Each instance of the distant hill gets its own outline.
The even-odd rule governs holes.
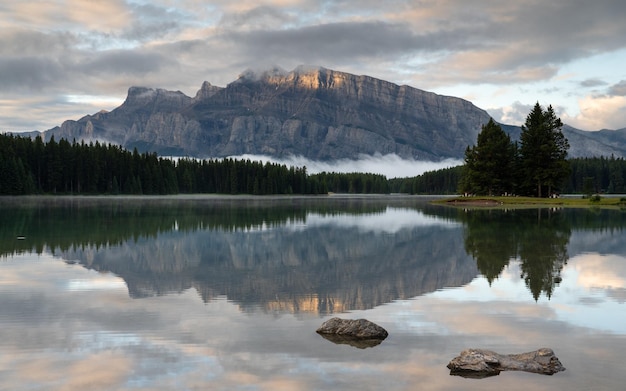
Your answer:
[[[489,113],[460,98],[439,95],[404,85],[399,85],[367,76],[359,76],[323,68],[299,67],[290,72],[274,69],[258,73],[248,71],[222,89],[205,81],[194,98],[179,92],[132,86],[123,104],[110,112],[100,112],[75,121],[71,120],[44,132],[45,139],[96,140],[114,143],[129,149],[156,152],[162,155],[205,157],[221,157],[246,154],[260,154],[278,157],[297,155],[316,160],[331,160],[377,154],[396,154],[404,158],[420,160],[440,160],[446,158],[462,158],[466,147],[474,144],[482,125],[489,121]],[[586,132],[565,126],[563,130],[571,145],[570,157],[597,156],[626,156],[626,129],[614,131]],[[504,129],[515,139],[519,136],[519,127],[505,125]]]

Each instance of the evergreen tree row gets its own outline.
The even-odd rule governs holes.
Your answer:
[[[272,163],[253,162],[249,160],[223,159],[200,160],[187,158],[176,160],[159,157],[154,153],[138,153],[136,148],[132,153],[116,145],[98,143],[71,143],[64,139],[57,142],[53,137],[47,144],[39,137],[33,139],[0,133],[0,195],[49,194],[138,194],[153,195],[187,193],[242,194],[264,195],[275,194],[325,194],[329,192],[344,193],[389,193],[388,181],[384,175],[361,173],[323,173],[309,176],[305,167],[299,168]]]
[[[337,193],[364,194],[388,194],[390,191],[389,183],[385,175],[366,173],[333,173],[324,172],[310,176],[314,181],[319,184],[322,189]]]
[[[457,166],[446,168],[433,171],[425,172],[421,175],[415,177],[405,178],[394,178],[389,180],[389,187],[391,192],[396,193],[431,195],[446,195],[457,194],[458,185],[463,172],[463,166]]]
[[[610,156],[612,157],[574,158],[568,160],[570,172],[562,189],[562,193],[588,195],[597,193],[618,194],[626,194],[626,158]],[[460,181],[463,175],[464,165],[427,172],[419,176],[408,178],[397,178],[389,180],[391,192],[414,194],[457,194]]]
[[[623,157],[618,158],[612,157],[586,158],[577,158],[568,160],[571,170],[569,178],[563,190],[568,193],[580,193],[586,195],[597,193],[622,194],[626,194],[626,161]]]
[[[463,186],[467,168],[460,166],[431,171],[415,177],[387,179],[384,175],[364,173],[331,173],[307,174],[306,167],[298,168],[283,165],[230,159],[210,160],[181,159],[176,161],[148,153],[129,152],[118,146],[98,143],[70,143],[64,139],[45,143],[39,138],[33,139],[0,134],[0,195],[47,194],[167,194],[190,193],[241,194],[265,195],[270,194],[324,194],[328,192],[359,194],[385,194],[390,193],[423,194],[456,194]],[[569,172],[560,190],[565,193],[591,194],[596,193],[626,194],[626,159],[610,157],[568,159]],[[505,175],[500,179],[495,175],[485,177],[492,183],[502,183],[520,168],[502,163],[492,166]],[[499,151],[507,153],[504,147],[493,149],[490,156],[494,156]],[[489,140],[498,140],[492,135]],[[500,186],[496,191],[505,191]]]
[[[251,194],[316,194],[326,192],[315,179],[308,176],[305,168],[289,168],[284,165],[227,159],[219,160],[204,160],[182,159],[177,161],[159,157],[154,153],[129,152],[116,145],[107,145],[99,143],[70,143],[62,138],[58,143],[53,138],[45,144],[40,137],[33,139],[9,135],[0,135],[0,195],[46,194],[144,194],[148,195],[190,193]]]

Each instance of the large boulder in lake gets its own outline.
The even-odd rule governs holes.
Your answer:
[[[341,319],[336,317],[328,320],[321,325],[316,331],[318,333],[328,340],[335,343],[342,344],[348,344],[355,347],[360,348],[372,347],[377,345],[388,336],[388,332],[380,326],[365,319],[350,320],[348,319]]]
[[[540,348],[538,350],[526,353],[502,355],[492,351],[480,349],[469,349],[462,351],[460,355],[451,360],[447,366],[451,370],[450,374],[466,377],[479,378],[498,375],[502,371],[510,370],[517,371],[523,371],[542,374],[549,375],[566,370],[550,348]]]

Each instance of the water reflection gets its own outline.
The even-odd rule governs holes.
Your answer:
[[[49,201],[3,207],[0,217],[0,253],[5,255],[31,251],[40,254],[48,250],[71,263],[78,263],[90,269],[111,272],[123,278],[131,297],[140,298],[195,289],[205,303],[223,296],[237,303],[244,312],[260,308],[267,312],[315,313],[324,314],[367,309],[399,299],[411,298],[446,287],[463,286],[482,273],[491,285],[513,261],[519,261],[519,273],[535,301],[543,294],[550,299],[562,279],[561,272],[571,255],[570,239],[574,230],[598,232],[623,230],[624,214],[617,211],[581,211],[542,209],[518,210],[483,209],[467,210],[432,206],[420,200],[360,199],[300,199],[217,198],[190,201],[143,199],[117,199],[105,201]],[[610,244],[618,247],[610,250],[624,253],[624,243],[603,240],[594,244],[594,252]],[[81,282],[74,282],[74,288],[80,289]],[[575,248],[575,253],[587,250]]]
[[[29,238],[26,242],[4,241],[2,253],[50,250],[70,263],[77,262],[90,269],[113,272],[125,280],[131,297],[138,298],[183,291],[193,286],[206,303],[222,295],[239,304],[244,311],[253,311],[259,306],[268,312],[307,312],[323,314],[370,308],[399,299],[414,297],[441,288],[466,284],[477,275],[476,265],[461,249],[460,224],[425,215],[415,207],[397,203],[392,206],[371,200],[348,199],[329,202],[302,200],[260,205],[237,201],[205,204],[194,202],[152,206],[144,204],[109,204],[103,206],[65,205],[54,208],[14,208],[3,215],[5,238],[20,232]]]
[[[493,390],[620,389],[626,380],[621,368],[626,327],[626,244],[623,238],[624,214],[618,211],[557,211],[502,212],[471,211],[434,207],[421,202],[272,200],[260,201],[232,201],[161,202],[124,200],[95,205],[39,205],[0,207],[0,388],[65,390],[208,389],[222,390],[279,389]],[[466,347],[483,347],[503,353],[527,351],[544,346],[552,347],[568,370],[550,378],[513,373],[480,382],[448,376],[447,362]],[[351,311],[340,316],[369,319],[389,330],[389,338],[371,350],[329,343],[315,333],[324,315],[334,311]],[[553,274],[550,300],[541,283],[537,301],[522,275],[546,277],[547,271],[523,271],[534,266],[524,241],[544,249],[555,247],[551,273],[561,256],[568,259],[562,270]],[[540,227],[541,235],[532,234],[533,227]],[[27,237],[23,242],[15,239],[19,233]]]
[[[490,283],[499,276],[512,259],[519,259],[521,264],[521,275],[536,301],[543,292],[549,299],[555,287],[561,280],[560,273],[568,259],[567,247],[571,234],[571,224],[561,212],[545,208],[540,209],[507,211],[499,210],[471,210],[462,215],[466,224],[465,239],[465,249],[476,260],[478,268]]]

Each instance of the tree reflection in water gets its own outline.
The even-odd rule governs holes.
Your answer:
[[[521,275],[536,301],[543,292],[550,299],[556,285],[561,281],[560,273],[568,259],[567,247],[571,234],[571,226],[561,211],[547,208],[510,210],[496,209],[480,209],[466,210],[461,214],[466,225],[465,238],[465,251],[476,260],[478,268],[491,284],[503,271],[512,258],[520,260]]]

